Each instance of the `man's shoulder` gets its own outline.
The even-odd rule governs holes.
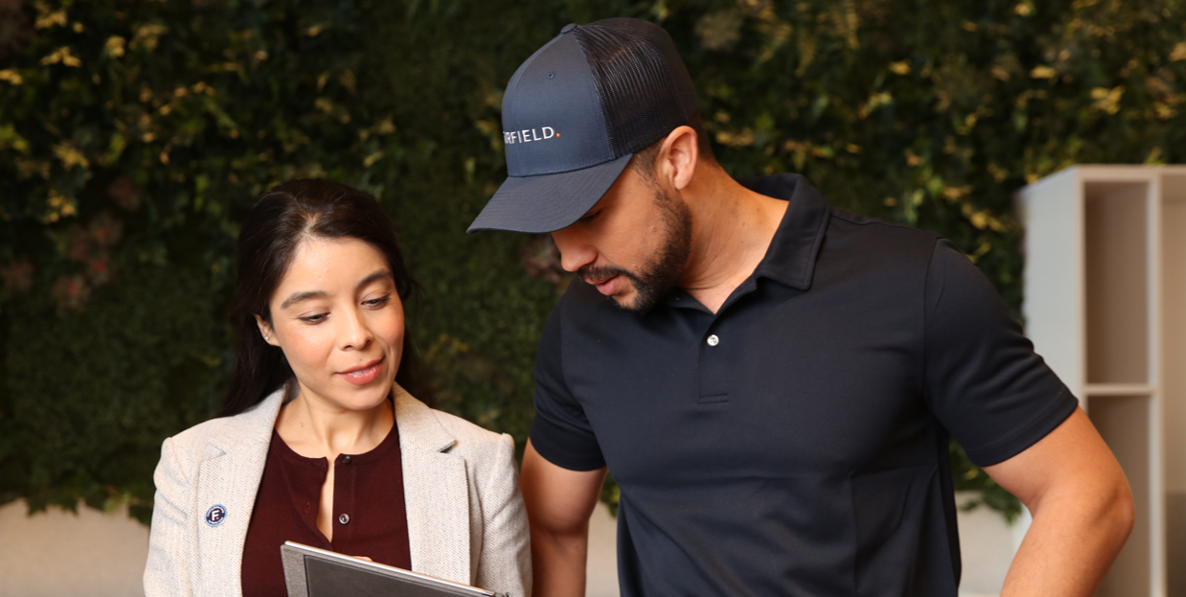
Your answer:
[[[845,269],[852,267],[854,263],[864,264],[864,269],[886,273],[897,272],[892,275],[923,274],[929,269],[935,251],[943,237],[937,233],[916,228],[907,224],[891,222],[830,206],[826,237],[819,260],[820,264],[832,264],[843,263]]]
[[[849,211],[842,208],[829,205],[830,221],[829,232],[833,231],[865,237],[872,241],[907,243],[916,243],[921,245],[932,246],[942,237],[937,233],[920,229],[903,223],[890,222],[877,218]]]
[[[795,259],[807,257],[817,259],[819,255],[804,248],[819,241],[822,234],[824,241],[821,248],[825,254],[838,251],[848,253],[854,252],[897,259],[904,253],[929,253],[939,239],[939,235],[906,224],[890,222],[844,209],[828,201],[826,192],[817,189],[801,174],[782,173],[738,181],[749,189],[770,197],[790,202],[787,213],[773,242],[779,243],[781,249],[775,255]]]

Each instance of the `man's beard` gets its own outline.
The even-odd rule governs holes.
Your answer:
[[[653,259],[645,264],[639,272],[632,272],[614,266],[582,268],[578,273],[585,280],[605,280],[619,274],[630,281],[635,291],[633,303],[625,304],[614,297],[615,304],[623,310],[638,313],[646,313],[678,286],[679,281],[683,275],[690,254],[692,219],[690,211],[685,204],[673,198],[661,188],[655,188],[654,202],[662,209],[663,245]]]

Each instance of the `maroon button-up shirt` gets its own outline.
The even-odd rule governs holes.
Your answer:
[[[365,556],[377,562],[409,569],[411,565],[398,430],[397,424],[379,446],[364,454],[338,456],[335,463],[333,495],[333,542],[329,541],[316,525],[321,490],[328,472],[327,458],[306,458],[296,453],[273,431],[265,468],[246,539],[241,572],[243,594],[249,597],[287,597],[280,548],[285,541],[293,541],[353,556]]]

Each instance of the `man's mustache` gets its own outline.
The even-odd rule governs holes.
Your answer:
[[[577,274],[587,283],[591,285],[596,285],[618,275],[622,275],[633,281],[636,280],[635,276],[626,270],[612,266],[587,266],[578,270]]]

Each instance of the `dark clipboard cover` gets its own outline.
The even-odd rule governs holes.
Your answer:
[[[510,597],[474,587],[429,576],[400,568],[372,562],[289,541],[280,546],[289,597]]]

